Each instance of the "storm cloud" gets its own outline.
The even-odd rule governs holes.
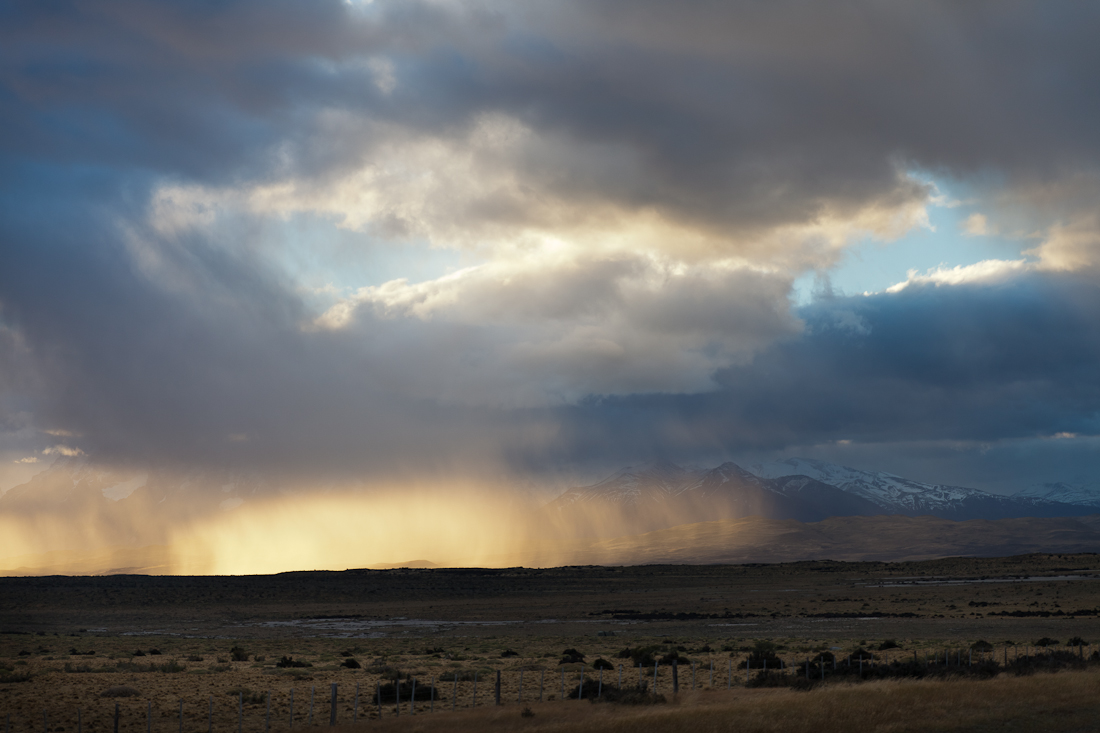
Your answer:
[[[0,12],[0,451],[14,462],[64,448],[115,461],[244,465],[310,472],[524,470],[661,455],[679,460],[847,442],[896,446],[938,441],[969,445],[1098,434],[1097,270],[1100,265],[1100,53],[1094,37],[1100,9],[1074,2],[879,3],[433,2],[14,3]],[[929,224],[933,208],[969,207],[968,236],[1003,235],[1018,244],[1014,257],[927,272],[865,296],[822,291],[812,302],[797,303],[797,282],[815,274],[824,282],[858,242],[892,243]],[[965,200],[947,200],[946,186],[965,192]]]

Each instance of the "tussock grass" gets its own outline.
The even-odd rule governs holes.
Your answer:
[[[1014,730],[1040,730],[1053,733],[1092,730],[1100,714],[1100,673],[1089,671],[1019,677],[1004,675],[992,680],[886,680],[854,685],[827,685],[808,692],[768,689],[683,693],[663,706],[629,707],[583,702],[514,704],[462,712],[387,718],[371,723],[375,731],[446,731],[480,733],[487,731],[526,731],[634,733],[733,731],[748,733],[849,733],[853,730],[898,733],[973,731],[1001,731],[1009,722]],[[524,707],[529,707],[534,716],[521,716]],[[356,729],[346,725],[341,733],[353,733]]]

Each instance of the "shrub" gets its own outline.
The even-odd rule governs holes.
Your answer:
[[[1078,636],[1076,636],[1071,638],[1067,641],[1067,645],[1072,646],[1088,646],[1090,643]]]
[[[342,666],[346,668],[353,669],[360,669],[362,665],[358,661],[353,658],[349,657],[343,661]]]
[[[662,656],[659,661],[661,665],[672,665],[674,662],[678,665],[690,665],[691,661],[688,657],[680,655],[680,649],[676,649]]]
[[[276,667],[283,668],[304,668],[313,666],[311,663],[295,660],[291,657],[287,656],[283,656],[275,665]]]
[[[585,656],[577,650],[572,648],[570,648],[563,651],[562,655],[562,659],[558,664],[579,664],[584,662]]]
[[[159,649],[153,648],[149,650],[148,654],[151,655],[161,655],[161,651]]]
[[[0,683],[14,683],[27,682],[32,679],[31,673],[26,671],[20,672],[11,671],[6,669],[0,669]]]
[[[137,649],[132,653],[131,657],[136,657],[145,656],[145,652],[139,649]]]
[[[253,691],[245,687],[239,687],[228,690],[226,694],[239,699],[245,704],[263,704],[266,700],[266,695],[262,692]]]
[[[521,717],[528,718],[532,718],[536,715],[529,706],[525,706],[521,713]]]
[[[1051,646],[1056,646],[1060,643],[1058,641],[1049,637],[1042,637],[1034,642],[1035,647],[1036,646],[1045,648]]]
[[[654,655],[660,652],[662,648],[656,645],[643,647],[626,648],[617,654],[617,658],[624,659],[628,658],[632,660],[632,666],[636,667],[639,665],[646,667],[651,667],[654,663],[655,659]]]
[[[615,667],[615,665],[608,661],[602,658],[598,658],[592,665],[593,669],[598,670],[613,670]]]
[[[883,651],[893,649],[899,649],[900,647],[894,639],[889,639],[884,641],[878,646],[878,650]]]
[[[519,653],[511,649],[507,649],[502,652],[500,656],[503,658],[518,657]]]
[[[634,687],[619,688],[609,685],[604,685],[601,691],[597,682],[593,680],[586,680],[583,687],[583,694],[585,699],[594,704],[599,703],[605,703],[629,705],[641,705],[662,704],[667,702],[666,696],[659,694],[655,695],[649,692],[646,685]],[[573,685],[572,690],[567,693],[567,699],[577,699],[578,691],[578,685]]]
[[[380,688],[381,700],[383,704],[392,701],[396,701],[398,692],[400,690],[400,698],[402,702],[410,700],[413,694],[413,682],[410,678],[404,681],[387,683],[376,689],[376,696]],[[415,688],[415,701],[427,701],[432,699],[432,686],[416,683]],[[437,690],[434,698],[438,701],[443,699]]]
[[[971,645],[971,650],[985,653],[992,652],[994,648],[992,644],[984,640],[978,640]]]
[[[233,661],[238,662],[248,661],[248,655],[245,649],[239,646],[235,646],[230,649],[230,654]]]
[[[196,655],[192,654],[185,659],[190,662],[204,662],[204,657],[200,655]]]

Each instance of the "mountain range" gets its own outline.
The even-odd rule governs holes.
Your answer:
[[[627,535],[698,522],[734,519],[756,516],[768,519],[818,522],[833,517],[895,515],[911,517],[928,516],[954,521],[1087,516],[1098,512],[1100,497],[1087,491],[1042,491],[1006,496],[966,487],[923,483],[885,473],[865,471],[812,460],[798,458],[753,466],[752,472],[730,462],[709,470],[687,469],[668,462],[656,462],[637,468],[626,468],[599,483],[569,489],[542,510],[569,534],[580,537]]]
[[[549,529],[542,539],[551,555],[531,556],[530,562],[610,563],[667,562],[773,562],[785,559],[897,559],[952,555],[992,555],[1039,551],[1095,551],[1100,548],[1100,491],[1087,485],[1046,484],[1009,496],[964,487],[924,483],[882,472],[867,471],[809,459],[793,458],[744,468],[728,462],[711,469],[686,468],[665,461],[625,468],[597,483],[573,487],[535,510],[532,526]],[[170,474],[147,470],[111,470],[83,458],[59,460],[29,481],[0,495],[0,517],[26,517],[30,526],[51,515],[71,520],[54,536],[65,539],[43,555],[0,558],[0,572],[171,572],[163,543],[171,526],[186,519],[239,510],[258,499],[284,493],[287,489],[262,474],[212,470]]]

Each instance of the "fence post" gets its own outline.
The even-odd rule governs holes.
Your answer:
[[[656,694],[657,690],[657,679],[658,665],[658,661],[655,660],[654,665],[654,674],[653,689],[653,693]]]
[[[239,706],[238,729],[238,733],[242,733],[243,727],[243,690],[239,692]]]
[[[710,670],[708,687],[712,690],[714,686],[713,684],[714,668],[714,661],[711,657],[710,664]]]
[[[415,702],[416,686],[417,680],[413,677],[412,684],[410,700],[410,714],[415,716]]]
[[[678,676],[678,659],[674,658],[672,661],[672,689],[674,695],[678,694],[679,685]]]
[[[271,698],[271,691],[268,689],[266,697],[265,727],[265,731],[270,730],[270,720]]]
[[[823,683],[824,679],[824,673],[825,669],[823,656],[822,654],[821,661],[821,680]],[[834,656],[834,672],[835,670],[835,654]]]
[[[213,702],[213,698],[212,694],[209,698],[208,717],[208,733],[212,733],[212,724]],[[115,732],[117,733],[117,727]],[[117,703],[116,706],[117,709]]]
[[[455,671],[454,676],[453,686],[452,701],[452,712],[456,711],[457,697],[457,671]]]
[[[495,685],[495,705],[500,707],[501,703],[501,670],[496,670]]]
[[[43,733],[48,733],[48,719],[47,712],[43,709]]]
[[[477,685],[478,677],[478,672],[479,671],[475,670],[473,688],[472,707],[476,708]]]
[[[539,703],[543,702],[544,681],[545,671],[544,669],[540,671],[540,686]]]
[[[398,673],[398,677],[395,681],[395,716],[399,718],[400,712],[400,676]]]
[[[517,702],[522,702],[523,685],[523,674],[525,670],[521,669],[519,679],[519,690],[518,695]]]
[[[147,733],[151,733],[151,701],[147,701]]]
[[[692,663],[692,690],[694,691],[696,688],[696,669],[697,665],[694,660]]]
[[[430,700],[430,707],[429,712],[434,714],[434,708],[435,680],[434,675],[431,677]],[[357,686],[356,700],[358,697],[358,684]]]
[[[307,721],[307,726],[312,726],[312,717],[314,708],[315,690],[315,686],[311,686],[311,690],[310,699],[309,709]]]
[[[289,719],[289,727],[292,728],[294,716],[293,717],[294,707],[294,690],[292,687],[290,690],[290,696]]]
[[[600,699],[602,698],[602,679],[603,669],[602,666],[599,670],[599,674],[598,693],[597,698]]]
[[[563,665],[561,673],[561,685],[560,698],[563,702],[565,699],[565,695],[564,691],[565,687],[565,671]]]
[[[376,682],[377,706],[379,720],[382,716],[382,702],[380,689],[381,685],[380,680]]]
[[[81,710],[78,706],[78,718],[77,733],[82,733],[82,715]]]
[[[114,717],[114,733],[118,733],[119,727],[119,704],[116,700],[115,706]],[[212,708],[212,696],[211,698],[211,710]],[[211,715],[212,718],[212,712]]]
[[[337,705],[337,683],[331,683],[331,690],[330,713],[330,727],[334,727],[336,723]]]
[[[728,658],[728,680],[727,689],[732,689],[732,658]]]
[[[621,691],[622,685],[622,680],[623,664],[620,663],[618,670],[618,687]]]
[[[357,681],[355,692],[353,712],[353,723],[357,723],[357,717],[359,702],[359,684]],[[270,694],[269,692],[268,704],[270,707]]]
[[[580,680],[578,688],[578,700],[583,699],[583,687],[585,671],[585,665],[582,664],[580,676]]]

